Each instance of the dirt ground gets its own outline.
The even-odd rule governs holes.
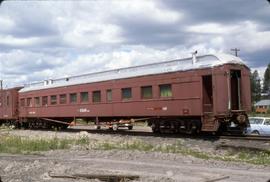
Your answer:
[[[101,181],[97,179],[88,179],[81,175],[130,175],[140,177],[132,181],[163,181],[167,182],[176,181],[199,181],[203,182],[218,181],[248,181],[265,182],[270,180],[270,166],[255,165],[237,162],[227,162],[210,159],[207,160],[179,154],[155,152],[149,152],[125,150],[94,150],[86,148],[74,147],[68,150],[61,150],[42,152],[36,155],[22,155],[0,154],[0,175],[3,182],[26,182],[46,181],[50,182],[75,181]],[[98,133],[88,130],[88,133],[84,132],[90,139],[103,140],[115,140],[124,141],[133,138],[149,142],[153,145],[163,143],[174,143],[177,139],[186,146],[190,148],[217,154],[223,151],[218,147],[222,145],[231,146],[253,146],[261,148],[270,148],[270,142],[265,142],[251,143],[244,141],[218,140],[209,140],[189,138],[182,138],[155,136],[135,136],[124,132],[120,134],[102,132]],[[1,134],[8,134],[12,135],[45,138],[77,138],[82,132],[72,130],[60,132],[48,131],[18,130],[0,131]],[[141,128],[135,128],[135,132]]]

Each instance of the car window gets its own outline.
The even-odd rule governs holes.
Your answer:
[[[270,119],[266,119],[264,123],[264,125],[270,125]]]
[[[263,119],[257,118],[253,118],[249,120],[250,124],[262,124],[263,123]]]

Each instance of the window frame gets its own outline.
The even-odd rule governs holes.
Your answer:
[[[152,85],[148,85],[146,86],[141,86],[141,99],[152,99],[153,97],[153,89]],[[146,89],[150,89],[150,94],[151,93],[149,98],[149,96],[145,96],[147,95],[145,91],[149,91],[149,90]]]
[[[57,95],[52,95],[50,96],[50,105],[57,105]],[[53,97],[55,97],[54,99]],[[53,99],[52,99],[53,98]]]
[[[25,98],[21,98],[20,101],[20,107],[25,107]]]
[[[41,102],[42,106],[48,106],[48,96],[42,96],[42,101]],[[45,101],[46,101],[46,102],[45,103]]]
[[[34,97],[34,103],[35,107],[41,106],[40,105],[40,97]],[[38,99],[38,104],[37,102]]]
[[[159,97],[162,98],[169,98],[173,96],[172,89],[172,84],[160,84],[159,87]],[[162,93],[162,86],[164,90],[164,86],[165,88],[167,85],[169,89],[170,87],[169,91],[171,91],[169,93],[171,94],[167,95],[162,95],[163,91]]]
[[[108,89],[106,90],[106,100],[107,102],[112,102],[112,89]],[[110,93],[110,94],[109,93]],[[109,94],[109,95],[108,95]]]
[[[132,88],[131,87],[127,87],[125,88],[121,88],[121,96],[122,100],[131,100],[132,98]],[[124,92],[126,91],[129,91],[129,97],[126,97]]]
[[[59,104],[67,104],[67,94],[61,94],[59,95]],[[63,100],[63,97],[62,96],[64,96],[64,100]],[[64,102],[63,101],[64,101]]]
[[[85,91],[86,92],[80,92],[80,101],[81,103],[85,103],[89,102],[89,92]],[[87,99],[85,100],[83,100],[84,96],[83,98],[83,94],[86,94],[87,98],[86,96]]]
[[[101,91],[99,90],[94,90],[96,91],[92,91],[92,102],[95,103],[100,103],[101,101]],[[95,99],[99,98],[98,99],[98,100]],[[98,96],[97,98],[95,97]],[[97,94],[99,95],[96,95]]]
[[[32,98],[30,97],[29,96],[26,100],[26,106],[28,107],[32,107]]]
[[[69,102],[70,104],[76,104],[78,102],[78,98],[77,98],[78,96],[77,96],[77,93],[71,93],[69,94]],[[72,98],[74,96],[74,98]],[[74,99],[75,98],[75,99]]]
[[[264,125],[269,126],[270,126],[270,119],[265,119],[264,124]]]

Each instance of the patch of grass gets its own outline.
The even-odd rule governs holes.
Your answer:
[[[52,139],[34,139],[16,136],[2,135],[0,139],[0,153],[12,153],[29,154],[44,151],[62,149],[68,149],[75,145],[84,146],[89,149],[98,150],[124,150],[152,152],[172,153],[185,155],[207,160],[211,159],[224,161],[243,162],[260,165],[270,165],[270,150],[263,150],[247,148],[243,147],[221,146],[221,149],[228,152],[224,154],[216,155],[198,150],[193,149],[189,148],[183,144],[181,140],[177,140],[174,144],[158,144],[154,145],[145,141],[136,139],[119,141],[111,140],[101,141],[92,139],[91,141],[87,135],[82,135],[77,139],[61,139],[56,137]]]
[[[101,150],[110,150],[114,149],[125,150],[129,150],[148,151],[156,152],[169,153],[173,153],[192,156],[199,158],[205,159],[209,159],[210,157],[206,153],[190,149],[187,148],[183,146],[181,142],[177,141],[176,143],[172,144],[163,144],[153,145],[148,143],[141,140],[129,140],[131,141],[117,142],[104,142],[96,143],[93,147],[92,145],[92,149]]]
[[[130,140],[132,141],[116,142],[108,142],[110,141],[103,142],[99,142],[92,146],[93,149],[102,150],[110,150],[114,149],[125,150],[132,150],[147,151],[151,151],[153,150],[153,146],[150,144],[144,142],[140,140]]]
[[[10,153],[14,154],[17,153],[24,154],[28,154],[41,151],[55,150],[60,149],[68,149],[73,145],[85,145],[89,144],[89,140],[85,138],[76,139],[61,139],[57,138],[49,139],[35,139],[25,138],[17,136],[1,136],[0,145],[0,153]]]
[[[216,159],[221,159],[225,161],[229,161],[244,162],[253,164],[266,165],[270,165],[270,152],[269,150],[265,150],[253,148],[245,147],[237,147],[227,146],[227,154],[225,154],[222,158],[220,157],[216,157]]]
[[[251,150],[248,148],[238,148],[237,150],[225,149],[228,153],[224,155],[216,155],[188,148],[180,142],[176,142],[175,144],[165,144],[153,145],[148,143],[141,140],[130,140],[132,141],[116,142],[112,142],[108,141],[104,142],[98,142],[91,146],[92,149],[101,150],[111,150],[115,149],[124,150],[130,150],[147,151],[167,153],[172,153],[185,155],[207,160],[211,159],[225,161],[240,162],[244,162],[253,164],[266,165],[270,165],[270,151],[266,150]]]

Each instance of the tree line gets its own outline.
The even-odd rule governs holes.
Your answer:
[[[265,71],[263,81],[261,81],[257,70],[253,70],[255,71],[251,73],[251,95],[252,105],[259,101],[259,100],[264,99],[270,99],[270,65],[269,63]],[[264,84],[261,84],[262,83]]]

